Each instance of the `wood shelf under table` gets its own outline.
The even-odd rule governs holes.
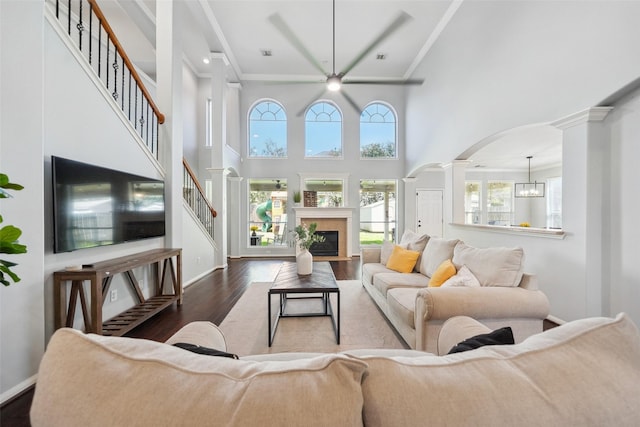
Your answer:
[[[161,311],[173,303],[182,304],[182,280],[181,249],[155,249],[114,259],[102,261],[88,267],[73,271],[58,271],[54,273],[55,328],[73,327],[76,306],[79,298],[86,332],[104,335],[121,336]],[[102,318],[102,307],[108,293],[113,277],[120,273],[124,274],[138,301],[136,305],[103,323]],[[151,265],[154,271],[154,295],[146,299],[132,270],[136,267]],[[84,288],[84,281],[89,281],[90,299],[90,306],[88,306]],[[170,276],[172,293],[165,293],[166,276]],[[67,304],[66,284],[71,283],[70,297]],[[176,258],[174,267],[172,259]]]

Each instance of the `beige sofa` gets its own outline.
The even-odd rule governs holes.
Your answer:
[[[421,253],[414,270],[408,273],[397,272],[386,267],[393,244],[386,242],[382,247],[361,249],[361,264],[362,284],[391,323],[411,348],[435,353],[440,328],[447,319],[461,315],[473,317],[492,329],[511,325],[517,343],[531,335],[542,331],[543,321],[549,314],[549,303],[547,297],[539,290],[536,276],[524,273],[524,254],[522,248],[474,248],[458,240],[448,240],[405,232],[399,245]],[[430,279],[442,262],[450,259],[458,271],[465,266],[477,280],[477,287],[462,286],[459,280],[456,286],[429,287]]]
[[[130,338],[87,335],[72,329],[60,329],[53,335],[41,363],[31,410],[31,422],[34,427],[147,426],[441,426],[636,426],[640,415],[640,332],[628,317],[622,314],[614,318],[594,318],[575,321],[531,337],[516,345],[487,346],[470,351],[442,356],[409,350],[356,350],[340,354],[299,354],[261,355],[239,360],[201,355],[162,343]],[[464,338],[489,331],[485,326],[468,317],[455,317],[444,323],[437,341],[442,353]],[[215,326],[207,322],[196,322],[178,332],[169,342],[186,342],[225,349],[224,339]]]

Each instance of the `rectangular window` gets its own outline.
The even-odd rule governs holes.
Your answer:
[[[514,185],[514,181],[489,181],[487,191],[487,225],[493,225],[508,226],[513,224],[515,219],[513,191]]]
[[[308,191],[315,191],[316,193],[317,207],[339,207],[343,206],[344,194],[344,181],[341,179],[324,179],[310,178],[304,180],[304,189]]]
[[[562,229],[562,177],[557,177],[555,178],[551,178],[547,180],[547,186],[548,190],[547,195],[547,204],[546,211],[547,213],[546,224],[548,228],[555,228]]]
[[[249,193],[249,208],[248,241],[249,247],[264,247],[287,246],[287,237],[286,233],[287,223],[287,183],[286,179],[266,179],[248,179]]]
[[[213,147],[212,136],[212,99],[208,98],[206,102],[205,109],[205,147]]]
[[[360,245],[381,245],[383,241],[394,241],[396,226],[396,194],[397,184],[395,180],[360,180],[360,206],[359,210],[360,222]]]
[[[481,197],[482,183],[479,181],[465,181],[465,224],[482,224],[482,212]]]

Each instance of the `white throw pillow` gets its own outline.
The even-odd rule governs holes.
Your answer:
[[[491,286],[514,287],[519,286],[523,274],[524,266],[524,252],[522,248],[491,247],[489,248],[477,248],[469,246],[461,242],[454,248],[452,260],[457,269],[465,264],[483,286]]]
[[[459,239],[450,240],[446,240],[442,238],[433,237],[428,240],[420,261],[419,269],[418,271],[424,275],[431,277],[437,269],[445,260],[452,259],[455,246],[459,243]]]
[[[453,276],[446,281],[440,286],[444,287],[465,286],[468,287],[479,287],[481,286],[478,280],[468,268],[465,264],[458,271],[456,275]]]

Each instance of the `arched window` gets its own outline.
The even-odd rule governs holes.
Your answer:
[[[310,106],[305,115],[305,157],[319,157],[331,158],[342,157],[342,116],[340,111],[331,103],[324,101],[320,101]]]
[[[270,100],[266,100],[258,103],[250,110],[249,117],[248,133],[249,145],[249,157],[276,157],[281,158],[287,156],[287,119],[286,114],[282,106],[274,101]]]
[[[375,102],[368,105],[361,114],[360,119],[360,148],[361,158],[397,158],[397,136],[396,115],[390,107],[380,102]]]

